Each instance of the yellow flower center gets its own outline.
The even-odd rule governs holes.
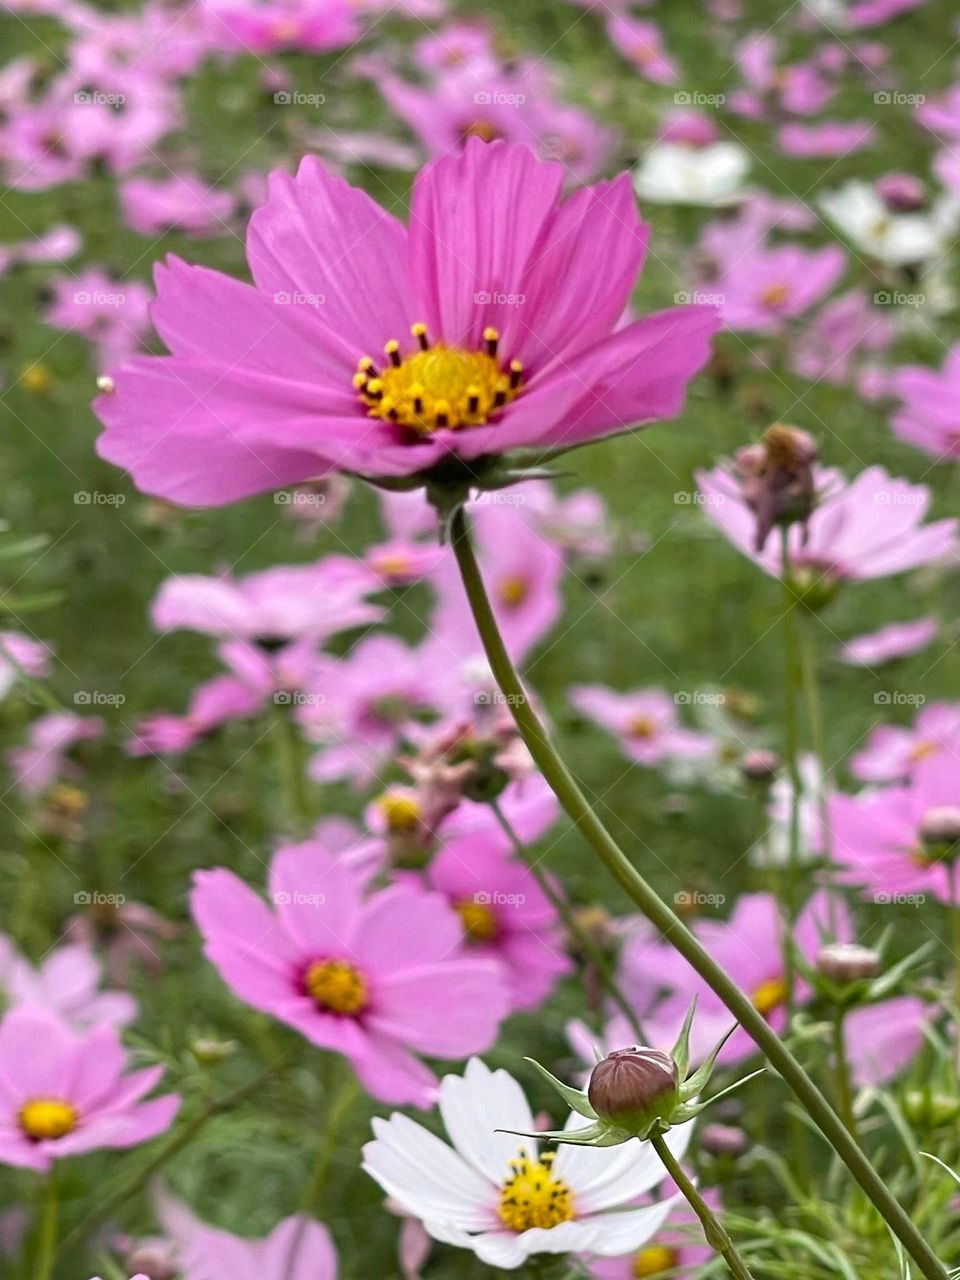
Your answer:
[[[920,762],[936,754],[939,749],[939,744],[935,742],[925,741],[920,741],[914,747],[909,756],[911,762],[916,763]]]
[[[657,729],[656,724],[652,717],[641,713],[632,718],[628,726],[628,732],[631,737],[647,740],[651,739],[655,736]]]
[[[353,1016],[361,1012],[367,1004],[368,990],[364,977],[349,963],[333,960],[317,961],[308,968],[304,977],[304,984],[308,993],[320,1007],[334,1013]]]
[[[44,1099],[29,1100],[20,1110],[19,1116],[20,1127],[28,1137],[35,1141],[59,1139],[69,1134],[77,1127],[78,1115],[73,1105],[59,1099]]]
[[[780,308],[788,301],[791,292],[790,286],[784,283],[773,283],[763,290],[760,296],[764,305],[770,308]]]
[[[497,584],[497,595],[501,603],[508,608],[516,608],[523,604],[529,595],[530,585],[529,581],[520,575],[508,575]]]
[[[678,1256],[675,1250],[662,1245],[653,1245],[638,1253],[633,1261],[632,1274],[637,1280],[644,1280],[648,1277],[657,1276],[676,1267],[678,1263]]]
[[[386,821],[388,829],[392,832],[409,832],[415,830],[421,818],[421,806],[415,797],[399,792],[386,792],[378,799],[377,804]]]
[[[497,359],[499,332],[489,327],[484,332],[484,351],[470,351],[463,348],[429,344],[425,325],[417,324],[411,329],[420,346],[416,352],[402,356],[399,341],[392,340],[386,344],[387,365],[380,371],[371,357],[361,359],[353,382],[370,417],[390,420],[424,435],[443,428],[451,429],[485,424],[491,416],[515,398],[522,389],[522,364],[514,359],[505,370]]]
[[[508,1229],[519,1233],[532,1228],[551,1228],[574,1218],[573,1193],[570,1187],[552,1175],[553,1153],[545,1153],[539,1161],[531,1160],[521,1147],[519,1158],[510,1162],[511,1176],[503,1183],[498,1211],[500,1219]]]
[[[754,1006],[763,1016],[767,1016],[771,1012],[785,1003],[787,992],[786,984],[782,977],[765,980],[753,992],[752,999]]]
[[[49,390],[52,383],[52,375],[48,366],[39,362],[27,365],[22,371],[19,380],[24,389],[32,393],[41,394]]]
[[[498,929],[497,921],[494,913],[488,905],[473,900],[465,900],[455,904],[463,925],[465,935],[469,940],[477,942],[488,942],[496,936]]]
[[[498,139],[501,135],[497,127],[489,122],[479,119],[472,122],[462,130],[461,141],[465,142],[471,137],[476,137],[485,142],[490,142]]]

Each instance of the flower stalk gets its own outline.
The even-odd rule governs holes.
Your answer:
[[[726,1229],[700,1194],[694,1182],[687,1175],[668,1147],[661,1133],[654,1131],[649,1138],[661,1161],[677,1186],[694,1211],[702,1226],[707,1243],[722,1256],[735,1280],[752,1280],[751,1274],[738,1252]]]
[[[927,1280],[946,1280],[946,1272],[914,1223],[886,1186],[818,1087],[746,995],[712,958],[688,928],[639,873],[604,826],[554,746],[525,693],[524,687],[507,651],[494,616],[472,544],[466,513],[460,506],[451,519],[451,539],[466,593],[490,666],[531,755],[567,813],[615,880],[652,923],[711,987],[788,1084]]]

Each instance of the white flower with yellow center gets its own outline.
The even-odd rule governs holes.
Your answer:
[[[471,1250],[487,1265],[503,1269],[520,1268],[530,1255],[567,1253],[614,1257],[641,1250],[664,1223],[678,1196],[639,1208],[629,1207],[664,1179],[665,1171],[650,1143],[634,1141],[607,1148],[566,1145],[546,1152],[537,1141],[497,1130],[533,1131],[532,1111],[518,1083],[504,1070],[491,1071],[476,1057],[469,1062],[463,1077],[447,1075],[440,1085],[439,1109],[452,1146],[401,1114],[372,1121],[376,1138],[364,1147],[364,1168],[405,1212],[420,1219],[430,1236],[442,1242]],[[670,1130],[664,1138],[678,1159],[684,1155],[692,1126],[688,1123]],[[567,1127],[581,1127],[587,1122],[573,1114]]]

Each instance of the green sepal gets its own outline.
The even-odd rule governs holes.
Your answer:
[[[686,1076],[689,1064],[689,1043],[691,1028],[697,1005],[697,996],[694,994],[676,1043],[670,1055],[677,1064],[680,1081],[683,1081]]]
[[[527,1056],[524,1060],[531,1064],[561,1097],[573,1111],[585,1118],[595,1121],[599,1118],[590,1103],[585,1092],[567,1085],[559,1080],[534,1059]]]
[[[597,1147],[607,1147],[624,1144],[636,1135],[613,1126],[599,1122],[581,1129],[546,1131],[528,1133],[506,1129],[499,1129],[495,1132],[507,1133],[536,1140],[545,1140],[560,1145],[573,1145]]]
[[[698,1095],[709,1081],[718,1056],[725,1045],[739,1025],[735,1023],[722,1037],[703,1064],[688,1078],[682,1082],[679,1092],[681,1102],[685,1102]]]

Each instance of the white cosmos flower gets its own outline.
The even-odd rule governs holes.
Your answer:
[[[496,1130],[533,1131],[532,1111],[518,1083],[503,1069],[492,1071],[474,1057],[462,1077],[447,1075],[441,1083],[439,1107],[452,1147],[402,1114],[372,1121],[376,1138],[363,1148],[363,1167],[407,1213],[419,1219],[435,1240],[471,1250],[487,1265],[503,1269],[519,1268],[532,1254],[588,1253],[606,1258],[639,1250],[659,1229],[680,1197],[637,1208],[628,1207],[667,1176],[651,1144],[631,1141],[609,1149],[566,1145],[540,1153],[537,1141]],[[690,1138],[691,1122],[669,1131],[665,1140],[678,1159],[684,1154]],[[572,1114],[567,1128],[580,1127],[588,1122]]]
[[[852,179],[841,187],[822,196],[819,203],[825,214],[856,247],[892,267],[920,263],[943,253],[958,224],[960,205],[952,196],[940,196],[928,211],[900,212],[891,209],[869,183]]]
[[[671,142],[657,143],[650,148],[634,170],[634,187],[640,198],[659,203],[675,203],[714,206],[738,203],[745,195],[744,181],[749,167],[749,156],[745,149],[732,141],[720,141],[698,148]]]

